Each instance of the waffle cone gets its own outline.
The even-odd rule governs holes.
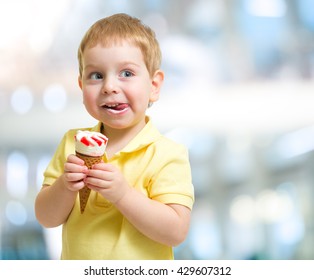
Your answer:
[[[84,186],[80,191],[79,189],[80,206],[80,210],[83,215],[91,190],[86,186]],[[93,165],[101,162],[102,158],[102,156],[96,157],[89,156],[81,154],[77,152],[76,151],[76,156],[84,160],[86,166],[87,166],[90,170]]]

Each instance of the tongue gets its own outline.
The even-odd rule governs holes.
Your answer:
[[[113,109],[119,111],[123,110],[128,107],[128,105],[124,103],[123,103],[121,104],[120,104],[112,108]]]

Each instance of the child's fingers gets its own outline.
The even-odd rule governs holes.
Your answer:
[[[84,180],[86,178],[86,174],[82,173],[75,173],[69,172],[65,172],[64,175],[65,180],[68,182],[76,182]]]
[[[74,154],[70,154],[67,159],[67,163],[68,162],[80,165],[85,165],[84,160],[83,160],[75,155]]]
[[[115,166],[114,165],[102,162],[100,163],[95,164],[92,166],[92,170],[99,170],[113,172],[115,170]]]
[[[88,168],[84,165],[80,165],[75,163],[67,162],[64,165],[64,172],[73,173],[83,173],[85,174],[87,172]]]
[[[106,181],[113,181],[115,175],[114,174],[114,173],[109,171],[97,169],[91,169],[86,172],[87,178],[97,178]]]

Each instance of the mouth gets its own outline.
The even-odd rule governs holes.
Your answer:
[[[108,103],[101,106],[101,107],[110,112],[116,114],[124,112],[129,108],[129,105],[126,103]]]

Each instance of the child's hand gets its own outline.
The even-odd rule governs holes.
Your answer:
[[[68,156],[67,160],[64,166],[64,172],[63,176],[65,185],[69,190],[73,191],[77,191],[83,188],[85,184],[84,183],[84,179],[86,178],[86,174],[88,170],[88,169],[85,165],[83,160],[72,154]]]
[[[87,186],[91,189],[99,193],[108,200],[113,203],[115,203],[121,199],[129,189],[129,185],[122,174],[118,168],[111,164],[100,163],[93,165],[92,169],[88,170],[86,179],[84,181]]]

